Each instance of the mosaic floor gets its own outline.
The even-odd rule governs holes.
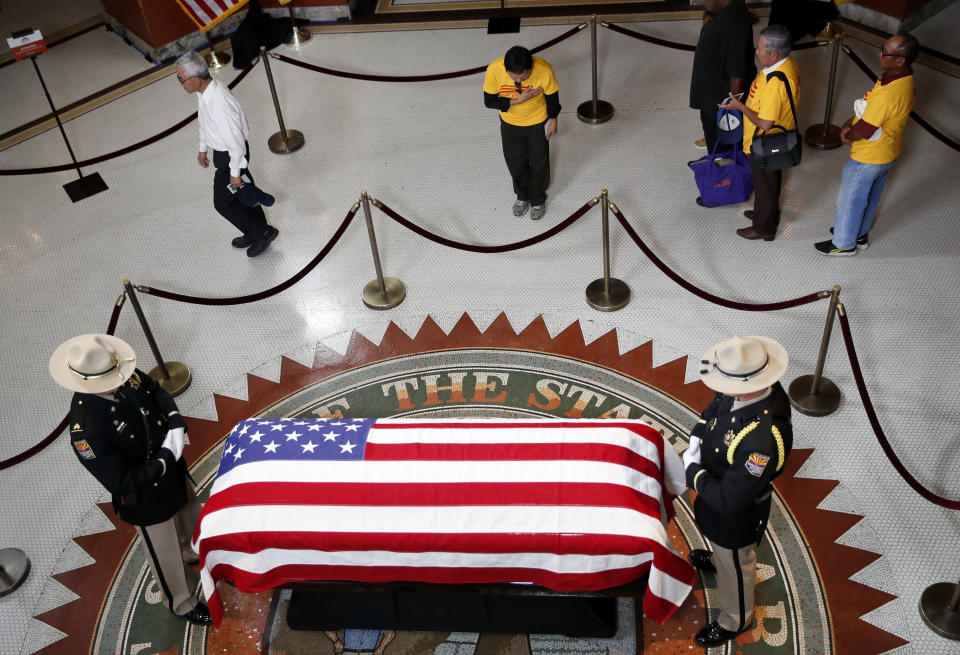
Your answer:
[[[216,396],[218,422],[189,419],[191,472],[206,496],[218,466],[224,440],[237,420],[254,416],[302,418],[405,417],[474,417],[639,418],[656,426],[679,451],[686,447],[684,438],[713,394],[699,383],[684,384],[685,363],[682,358],[653,367],[651,342],[620,354],[614,331],[586,345],[578,322],[552,338],[540,318],[517,335],[503,315],[481,333],[466,314],[447,335],[429,318],[412,339],[392,325],[376,347],[355,332],[344,355],[320,347],[310,368],[284,358],[277,383],[250,375],[247,402]],[[738,639],[739,653],[761,655],[854,652],[869,655],[904,643],[898,638],[861,622],[857,617],[890,600],[890,595],[849,581],[849,576],[878,557],[874,554],[832,542],[862,517],[815,509],[837,482],[798,479],[794,476],[812,451],[797,450],[779,480],[767,538],[759,549],[756,626]],[[118,546],[138,541],[129,529],[78,541],[96,560],[78,581],[74,575],[56,576],[82,598],[38,618],[72,635],[42,651],[51,654],[80,652],[92,641],[94,654],[137,652],[138,645],[164,654],[181,645],[183,653],[256,653],[335,652],[333,642],[323,632],[298,632],[287,629],[283,618],[290,592],[283,592],[271,606],[271,593],[244,594],[221,584],[227,610],[222,626],[199,631],[168,615],[138,545],[126,549]],[[611,655],[636,652],[638,634],[631,600],[621,600],[619,633],[612,639],[592,640],[544,635],[513,636],[455,633],[398,633],[378,652],[406,655],[434,652],[484,655],[557,653]],[[665,626],[646,621],[638,633],[645,653],[686,653],[692,646],[692,635],[718,612],[713,576],[705,573],[683,608]],[[681,553],[706,546],[693,523],[689,492],[677,502],[678,515],[670,530],[671,545]],[[92,586],[92,579],[109,584]]]

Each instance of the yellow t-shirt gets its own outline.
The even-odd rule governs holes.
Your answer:
[[[877,141],[859,140],[852,143],[850,157],[856,161],[869,164],[883,164],[891,162],[898,156],[901,150],[902,134],[913,105],[915,96],[914,76],[910,74],[883,85],[879,79],[873,88],[865,94],[864,99],[867,104],[861,119],[882,129],[881,136]],[[854,125],[860,120],[855,118]]]
[[[526,102],[510,106],[507,112],[500,112],[500,117],[507,123],[518,126],[529,126],[544,122],[548,117],[545,96],[558,92],[558,86],[551,65],[538,57],[533,57],[533,65],[530,77],[520,84],[523,90],[542,87],[542,93]],[[496,94],[504,98],[516,98],[519,94],[515,82],[508,77],[504,64],[504,58],[500,57],[487,66],[483,89],[485,93]]]
[[[781,79],[774,77],[767,81],[767,74],[760,70],[750,87],[748,98],[745,104],[747,108],[756,112],[761,120],[769,120],[790,131],[796,127],[785,85]],[[786,77],[790,85],[795,107],[799,110],[799,71],[795,60],[788,56],[773,72],[782,72]],[[743,151],[749,153],[757,126],[744,113]]]

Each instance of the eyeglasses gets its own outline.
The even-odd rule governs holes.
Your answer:
[[[882,47],[881,46],[880,52],[880,56],[883,57],[899,57],[903,56],[903,55],[896,53],[886,53]]]
[[[180,84],[182,84],[191,79],[198,76],[192,76],[184,78],[182,78],[178,75],[177,74],[177,79]]]

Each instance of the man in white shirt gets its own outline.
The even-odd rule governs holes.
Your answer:
[[[247,256],[254,257],[265,251],[279,231],[269,225],[261,207],[246,207],[239,200],[235,191],[245,184],[241,176],[246,176],[249,184],[253,182],[247,169],[249,152],[247,141],[249,129],[242,109],[225,84],[211,77],[205,60],[196,51],[188,51],[177,60],[177,78],[184,90],[198,96],[199,151],[197,157],[198,164],[205,169],[209,166],[208,150],[213,149],[214,179],[214,208],[242,232],[242,236],[234,238],[231,243],[236,248],[247,248]]]

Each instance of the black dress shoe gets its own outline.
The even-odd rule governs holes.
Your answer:
[[[711,551],[703,549],[695,549],[690,552],[689,556],[689,560],[693,566],[699,570],[707,572],[716,572],[716,568],[711,561],[712,554]]]
[[[266,250],[272,240],[276,238],[278,234],[278,230],[272,226],[268,226],[264,234],[254,243],[250,247],[247,252],[248,257],[255,257],[257,256]]]
[[[201,602],[196,605],[191,611],[183,615],[181,617],[196,625],[209,625],[213,623],[213,621],[208,608],[207,605]]]
[[[703,629],[697,632],[694,638],[695,643],[702,647],[707,648],[719,646],[736,637],[739,633],[722,628],[717,622],[713,622]]]
[[[231,242],[231,245],[236,248],[246,248],[253,244],[253,241],[245,235],[243,235],[234,238]]]
[[[698,196],[695,201],[697,205],[704,207],[705,205],[703,204],[702,197]]]

